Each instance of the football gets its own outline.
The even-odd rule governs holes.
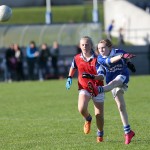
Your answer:
[[[6,5],[1,5],[0,8],[0,22],[3,22],[7,21],[11,18],[12,14],[12,9]]]

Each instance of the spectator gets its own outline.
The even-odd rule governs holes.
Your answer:
[[[28,77],[30,80],[34,80],[35,79],[35,75],[34,72],[36,68],[37,59],[39,55],[39,53],[37,49],[36,45],[34,41],[31,41],[29,45],[28,47],[27,45],[26,53],[27,57],[28,69]]]
[[[112,35],[111,34],[114,27],[115,20],[112,20],[109,26],[108,25],[107,34],[107,38],[110,40],[112,40]]]
[[[55,41],[54,40],[53,45],[51,49],[51,54],[52,62],[52,66],[54,70],[54,75],[57,79],[58,75],[58,64],[59,50],[59,45],[57,41]]]
[[[119,45],[124,45],[126,43],[124,41],[123,28],[120,28],[119,31],[118,44]]]
[[[17,79],[18,81],[23,80],[24,80],[23,64],[23,53],[20,48],[18,44],[14,44],[15,58],[16,56],[17,64],[16,72],[17,74]]]
[[[47,76],[49,73],[48,61],[50,57],[50,52],[46,43],[45,43],[41,45],[41,48],[39,54],[39,80],[41,80],[41,81],[48,78],[47,77]]]
[[[15,80],[16,76],[17,60],[16,62],[14,47],[14,44],[11,44],[9,48],[7,49],[5,53],[6,65],[6,74],[5,79],[7,82],[7,79],[10,83],[12,80]]]

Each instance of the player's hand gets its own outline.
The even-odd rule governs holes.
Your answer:
[[[69,90],[72,84],[72,77],[70,76],[68,76],[66,83],[66,89]]]
[[[136,69],[133,63],[132,62],[128,62],[127,65],[127,66],[134,74],[136,71]]]
[[[39,52],[35,52],[34,56],[37,57],[39,56]]]
[[[124,53],[126,54],[122,54],[122,58],[126,59],[130,59],[136,57],[136,55],[129,53]]]
[[[95,76],[91,74],[87,73],[83,73],[82,76],[82,78],[95,79]]]

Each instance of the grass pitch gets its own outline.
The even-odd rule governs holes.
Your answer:
[[[78,112],[77,107],[77,99],[78,95],[77,86],[77,80],[73,78],[73,84],[69,92],[65,88],[65,80],[51,80],[43,82],[21,82],[9,84],[5,83],[1,83],[0,90],[0,149],[3,150],[70,150],[101,150],[99,149],[108,150],[146,150],[150,149],[150,134],[149,130],[150,120],[149,114],[150,114],[149,104],[150,94],[149,90],[150,76],[132,76],[130,82],[128,91],[125,95],[130,124],[136,135],[130,145],[124,145],[123,129],[118,111],[115,103],[112,98],[111,93],[106,93],[105,108],[105,131],[104,142],[97,144],[96,141],[96,128],[92,101],[89,105],[89,110],[93,117],[91,133],[88,135],[83,134],[83,125],[84,121]]]
[[[91,4],[85,4],[83,5],[78,5],[60,6],[52,6],[52,22],[53,24],[58,23],[68,23],[72,22],[76,23],[87,22],[92,22],[92,17],[93,5]],[[23,8],[12,8],[13,13],[11,18],[9,21],[1,23],[2,24],[10,24],[8,25],[15,24],[45,24],[45,19],[46,7],[28,7],[30,8],[25,7]],[[102,24],[104,23],[104,22],[103,13],[104,15],[103,9],[103,5],[101,2],[98,6],[99,10],[99,19]]]

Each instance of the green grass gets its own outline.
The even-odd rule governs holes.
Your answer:
[[[92,130],[90,134],[88,135],[83,134],[83,125],[84,121],[77,109],[77,99],[78,95],[77,88],[77,80],[73,78],[73,84],[69,92],[65,88],[65,80],[51,80],[43,82],[16,82],[9,84],[5,83],[1,83],[0,90],[0,149],[3,150],[70,150],[101,150],[99,149],[108,150],[146,150],[150,149],[150,134],[149,130],[150,120],[149,113],[150,115],[149,102],[150,95],[149,90],[150,76],[132,76],[130,82],[128,91],[125,95],[128,113],[131,127],[135,130],[136,135],[131,144],[129,145],[124,145],[123,130],[118,111],[114,101],[110,93],[106,93],[105,108],[105,134],[104,138],[105,142],[97,144],[96,141],[96,128],[92,101],[89,105],[89,110],[93,117]]]
[[[65,6],[52,6],[52,23],[66,23],[73,22],[77,23],[84,22],[92,22],[92,11],[93,7],[92,4],[88,4],[90,5],[83,5]],[[3,24],[45,24],[45,14],[46,8],[44,7],[31,7],[29,8],[12,8],[13,14],[11,18],[8,22],[0,23]],[[103,5],[101,4],[99,4],[99,17],[102,23],[103,23]]]

